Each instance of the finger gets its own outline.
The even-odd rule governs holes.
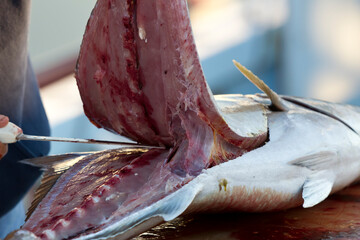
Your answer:
[[[3,115],[0,114],[0,128],[5,127],[9,122],[9,118],[7,116]]]
[[[4,156],[5,156],[8,150],[8,145],[6,144],[1,144],[0,142],[0,159]]]

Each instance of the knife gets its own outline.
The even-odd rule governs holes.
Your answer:
[[[47,141],[64,142],[81,143],[96,144],[119,145],[126,147],[135,147],[150,148],[165,149],[165,147],[157,146],[144,145],[136,143],[123,142],[113,141],[102,140],[88,139],[72,138],[56,137],[40,136],[28,135],[23,133],[22,129],[13,123],[9,122],[6,126],[0,129],[0,142],[5,144],[14,143],[21,140],[40,141]]]

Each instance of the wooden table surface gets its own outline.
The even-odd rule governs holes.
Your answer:
[[[360,184],[346,188],[340,192],[331,196],[325,201],[315,207],[307,209],[299,208],[291,209],[286,211],[267,213],[234,213],[212,214],[202,214],[178,218],[171,222],[160,225],[147,232],[140,235],[136,240],[163,239],[201,239],[260,240],[269,239],[273,240],[284,239],[335,239],[339,240],[352,239],[360,239]]]

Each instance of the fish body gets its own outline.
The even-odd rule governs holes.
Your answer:
[[[83,233],[70,238],[77,239],[105,239],[111,237],[118,239],[126,239],[134,236],[163,221],[169,221],[182,214],[205,211],[247,211],[256,212],[280,210],[298,206],[310,207],[324,200],[328,195],[341,189],[358,180],[360,171],[360,136],[358,135],[359,125],[351,125],[353,129],[341,122],[318,111],[289,102],[285,102],[289,108],[288,112],[272,111],[267,108],[269,100],[258,96],[226,95],[216,96],[219,106],[225,106],[233,109],[231,114],[236,114],[235,108],[240,112],[244,108],[248,110],[251,104],[251,115],[256,115],[254,111],[260,113],[267,122],[267,126],[269,130],[269,139],[264,145],[237,158],[202,171],[199,175],[180,188],[164,197],[113,222],[103,229],[95,232]],[[360,112],[359,108],[347,105],[340,105],[318,101],[298,99],[321,109],[332,110],[332,114],[342,114],[344,121],[355,121],[360,118]],[[40,207],[32,215],[19,233],[29,235],[33,226],[37,225],[41,219],[37,213],[48,214]],[[118,161],[113,157],[107,156],[114,153],[96,153],[92,160],[88,160],[79,165],[80,161],[68,171],[72,172],[76,167],[84,169],[89,166],[89,162],[98,161],[107,161],[106,158]],[[90,167],[93,173],[102,172],[99,165],[92,163]],[[132,151],[139,155],[138,149],[128,152],[119,152],[118,156],[127,155]],[[86,190],[76,189],[79,196],[86,196]],[[62,184],[61,178],[68,179],[68,176],[61,176],[56,184]],[[55,186],[58,191],[64,191],[64,187]],[[37,235],[33,235],[33,239],[42,239]],[[85,172],[83,176],[89,176],[91,172]],[[59,224],[64,222],[58,219]],[[58,238],[54,233],[54,239]],[[173,180],[167,179],[168,183]],[[249,119],[243,121],[252,121]]]
[[[162,222],[171,220],[181,215],[202,211],[273,211],[298,206],[311,207],[322,201],[330,194],[358,180],[360,173],[360,111],[357,107],[282,96],[277,95],[252,73],[237,63],[237,68],[267,95],[229,95],[213,96],[204,78],[193,38],[185,0],[150,0],[146,1],[98,0],[87,26],[77,65],[76,76],[86,115],[97,126],[126,136],[140,143],[166,147],[166,149],[118,149],[92,153],[72,154],[29,160],[30,164],[46,169],[43,180],[24,226],[7,238],[14,239],[128,239]]]
[[[358,131],[354,131],[339,121],[315,111],[291,104],[288,112],[272,112],[268,113],[269,140],[265,145],[245,154],[238,158],[211,168],[203,172],[209,179],[203,181],[204,187],[194,202],[199,201],[198,209],[214,207],[217,203],[212,201],[210,196],[218,194],[219,202],[218,208],[222,210],[231,209],[245,211],[264,211],[284,209],[301,205],[305,207],[311,207],[325,199],[329,194],[339,190],[358,180],[360,171],[360,164],[358,159],[360,152]],[[310,101],[323,104],[336,111],[349,113],[348,118],[359,119],[359,108],[348,106],[322,103],[318,101]],[[358,125],[353,127],[358,130]]]

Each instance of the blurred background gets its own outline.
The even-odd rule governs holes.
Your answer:
[[[290,0],[189,0],[190,14],[198,49],[208,83],[215,94],[232,93],[246,94],[259,92],[234,68],[231,60],[235,59],[250,69],[272,87],[278,93],[360,105],[360,0],[304,0],[300,1]],[[92,126],[83,114],[82,105],[73,75],[76,59],[87,20],[96,1],[92,0],[64,1],[34,0],[33,4],[29,42],[31,58],[41,86],[41,92],[54,136],[108,139],[123,139]],[[78,151],[104,150],[103,146],[56,143],[52,145],[51,154]]]

